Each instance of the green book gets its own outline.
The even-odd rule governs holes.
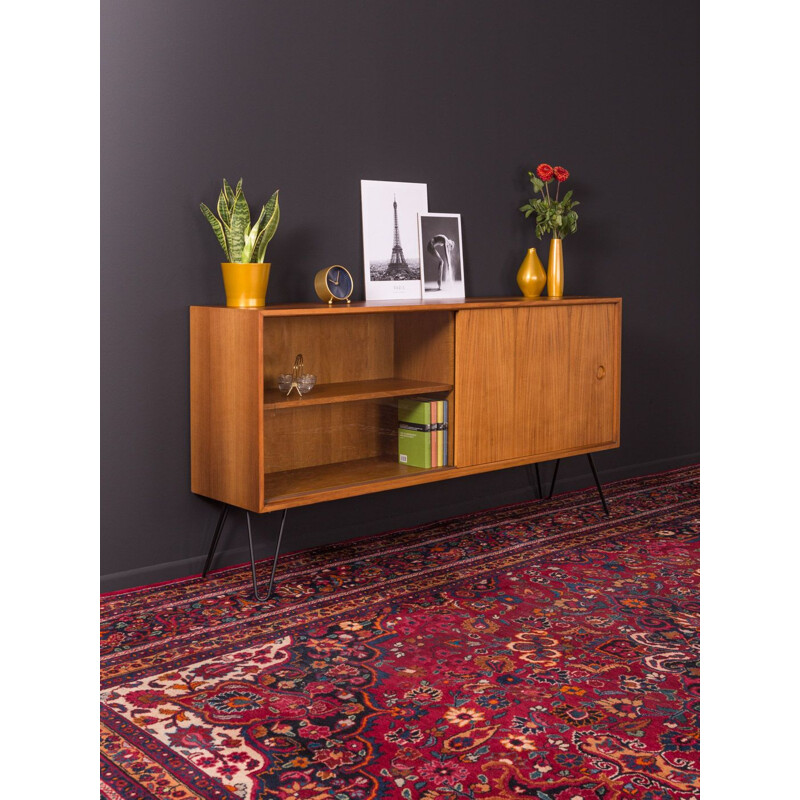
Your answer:
[[[417,398],[398,398],[398,424],[413,427],[420,430],[431,430],[431,401]]]
[[[431,468],[431,432],[400,427],[398,431],[398,441],[399,463],[421,468]]]

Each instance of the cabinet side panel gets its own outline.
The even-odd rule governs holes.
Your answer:
[[[263,505],[262,463],[263,459],[263,382],[261,372],[261,316],[257,311],[195,307],[190,310],[191,465],[193,492],[257,512]]]
[[[620,418],[621,396],[621,370],[622,352],[621,348],[622,326],[622,302],[620,301],[615,303],[611,306],[613,318],[613,335],[612,339],[614,352],[614,362],[615,366],[614,381],[613,441],[616,446],[620,446]]]

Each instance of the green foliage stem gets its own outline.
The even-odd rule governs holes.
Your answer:
[[[566,236],[576,232],[578,216],[573,209],[580,203],[572,200],[573,193],[570,189],[560,201],[557,190],[555,198],[550,197],[548,184],[552,183],[552,179],[545,182],[538,178],[533,172],[528,172],[530,181],[535,191],[541,193],[541,198],[530,198],[527,203],[518,209],[528,218],[535,214],[535,229],[537,237],[541,239],[544,234],[551,233],[554,238],[562,239]]]

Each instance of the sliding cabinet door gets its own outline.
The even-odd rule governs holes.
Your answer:
[[[618,301],[593,304],[554,303],[498,309],[472,309],[458,312],[456,323],[456,378],[455,463],[461,467],[509,460],[568,455],[570,451],[584,451],[615,446],[618,442],[620,307]]]

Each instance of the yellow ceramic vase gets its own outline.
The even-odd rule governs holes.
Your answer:
[[[553,238],[551,241],[548,263],[547,280],[547,289],[549,297],[563,297],[564,281],[563,253],[562,248],[562,239]]]
[[[226,297],[226,303],[227,307],[246,308],[253,308],[264,307],[271,265],[270,263],[221,263]]]
[[[523,295],[528,298],[534,298],[539,296],[542,292],[545,286],[547,278],[542,264],[539,258],[535,248],[530,248],[527,253],[517,273],[516,279],[519,287]]]

